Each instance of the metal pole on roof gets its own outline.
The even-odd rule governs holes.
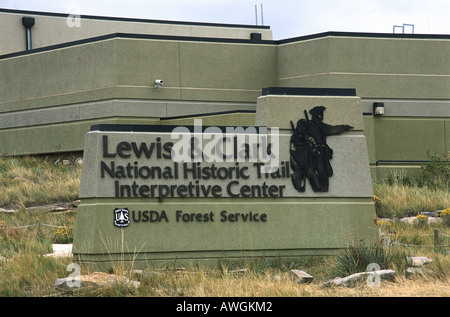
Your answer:
[[[264,25],[263,14],[263,5],[261,2],[261,25]]]

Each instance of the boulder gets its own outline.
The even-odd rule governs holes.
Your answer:
[[[300,284],[307,283],[311,283],[313,279],[313,277],[307,273],[301,270],[294,269],[290,271],[289,274],[292,280],[296,283]]]
[[[7,213],[13,213],[18,211],[19,210],[12,209],[0,208],[0,212]]]
[[[323,283],[318,286],[320,288],[327,288],[333,286],[344,286],[343,282],[344,278],[338,277],[335,278]]]
[[[402,218],[398,221],[408,223],[410,224],[413,224],[413,221],[417,218],[415,217],[406,217]]]
[[[242,274],[247,272],[248,270],[245,268],[241,269],[238,269],[230,271],[229,272],[229,273],[234,274]]]
[[[76,200],[71,202],[70,203],[69,205],[74,208],[76,208],[80,205],[81,201],[80,200]]]
[[[428,223],[431,224],[436,224],[440,223],[443,219],[438,217],[429,217],[428,219]]]
[[[102,272],[95,272],[85,275],[80,275],[72,277],[60,278],[55,281],[54,288],[60,291],[65,291],[72,290],[80,288],[93,288],[110,287],[117,283],[121,283],[125,284],[130,287],[134,287],[136,288],[140,287],[140,282],[134,281],[122,276],[114,274],[109,274]]]
[[[442,221],[442,219],[438,217],[433,216],[429,216],[427,222],[429,224],[436,224]],[[402,218],[398,221],[410,224],[414,224],[417,217],[404,217],[406,218]]]
[[[25,208],[25,211],[30,212],[48,212],[46,211],[57,212],[66,211],[70,209],[69,203],[57,203],[48,205],[34,206]]]
[[[421,256],[417,256],[419,257],[407,257],[407,261],[408,265],[415,267],[419,267],[423,265],[431,263],[433,260],[429,258]]]
[[[78,166],[82,166],[83,162],[83,159],[80,157],[79,157],[75,159],[74,164]]]
[[[442,210],[437,210],[435,211],[427,211],[421,212],[421,214],[429,217],[439,217],[439,215],[441,211]]]
[[[72,244],[54,244],[52,245],[53,253],[46,254],[45,256],[50,257],[69,257],[73,256],[72,251]]]
[[[424,271],[420,268],[414,267],[409,267],[405,272],[405,277],[409,279],[414,279],[416,277],[422,276],[424,275]]]
[[[323,288],[333,286],[339,286],[352,287],[359,282],[367,281],[368,277],[373,277],[371,276],[376,275],[380,277],[380,281],[395,281],[396,271],[394,270],[387,270],[380,270],[369,272],[362,272],[353,274],[343,278],[339,277],[333,279],[319,285],[319,288]]]

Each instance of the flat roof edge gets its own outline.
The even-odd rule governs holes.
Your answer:
[[[161,40],[184,41],[200,42],[221,43],[232,43],[255,44],[263,44],[276,45],[278,41],[268,40],[236,39],[237,38],[218,38],[202,37],[180,36],[157,35],[149,34],[141,34],[119,33],[113,33],[111,34],[103,35],[84,39],[67,42],[43,47],[0,55],[0,60],[25,55],[41,52],[50,51],[61,48],[91,43],[111,39],[121,38],[128,39],[140,39]]]
[[[114,21],[125,22],[151,23],[166,24],[188,25],[197,26],[225,27],[234,28],[241,28],[264,29],[270,29],[270,26],[240,24],[215,23],[205,22],[178,21],[137,18],[115,17],[102,16],[90,15],[80,15],[80,18],[85,19]],[[63,17],[65,18],[74,13],[59,13],[55,12],[33,11],[22,10],[12,9],[6,9],[0,8],[0,12],[18,14],[23,14],[36,15],[56,17]]]
[[[301,87],[267,87],[262,89],[262,96],[276,95],[301,96],[336,96],[353,97],[357,96],[356,89],[352,88],[311,88],[305,87],[307,88]]]
[[[345,32],[329,31],[315,34],[296,37],[280,40],[277,41],[277,44],[284,44],[303,41],[313,39],[328,37],[352,37],[381,38],[404,39],[450,39],[450,34],[416,34],[382,33],[375,33],[353,32]]]

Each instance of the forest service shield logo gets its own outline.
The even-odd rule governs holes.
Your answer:
[[[114,211],[114,225],[118,227],[125,227],[129,225],[130,223],[129,210],[125,208],[116,208]]]

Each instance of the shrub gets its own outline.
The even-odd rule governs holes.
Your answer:
[[[393,226],[391,225],[393,224],[388,221],[382,220],[380,220],[376,222],[377,226],[377,227],[385,231],[389,231],[389,229]]]
[[[429,161],[421,166],[421,179],[424,185],[433,188],[449,188],[450,182],[450,152],[444,157],[438,154],[431,155],[428,151],[427,153]]]
[[[375,206],[376,214],[378,215],[382,214],[382,209],[383,205],[381,200],[378,196],[374,195],[373,194],[372,201],[374,202]]]
[[[450,185],[450,153],[446,156],[437,154],[432,155],[427,151],[429,160],[421,166],[419,173],[391,173],[384,179],[374,182],[374,196],[372,197],[375,207],[377,217],[396,217],[400,218],[419,214],[424,211],[437,210],[448,207],[450,197],[449,193]]]
[[[418,226],[426,226],[428,223],[428,217],[426,215],[422,215],[420,214],[416,216],[416,217],[413,221],[414,224]]]
[[[54,243],[58,243],[62,244],[67,243],[71,243],[73,239],[72,240],[73,232],[73,228],[64,226],[59,226],[55,232],[54,234],[54,238],[53,239]]]
[[[390,247],[391,246],[385,247],[379,242],[375,241],[372,245],[361,242],[354,244],[340,251],[334,260],[335,262],[332,269],[333,275],[342,277],[345,276],[360,272],[365,272],[369,264],[374,263],[378,264],[381,269],[405,269],[406,255],[404,251],[398,248]]]
[[[444,221],[447,225],[450,225],[450,208],[448,208],[446,209],[441,211],[440,216]]]

